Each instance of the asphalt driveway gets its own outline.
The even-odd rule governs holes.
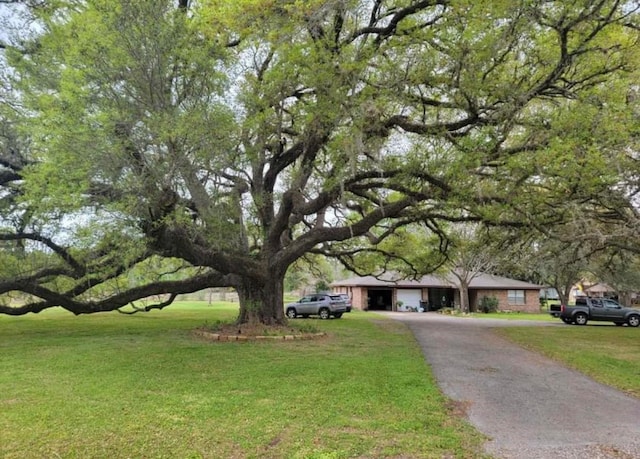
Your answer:
[[[591,379],[537,354],[526,350],[495,335],[491,328],[520,325],[567,326],[561,323],[460,318],[431,313],[391,313],[384,314],[407,324],[414,334],[442,390],[447,396],[465,406],[469,421],[479,430],[492,439],[485,444],[487,452],[497,458],[539,459],[572,458],[619,458],[627,459],[640,458],[640,400],[598,383]]]

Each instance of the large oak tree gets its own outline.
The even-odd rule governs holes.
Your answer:
[[[210,287],[232,286],[240,293],[240,322],[282,323],[283,280],[288,267],[310,251],[333,254],[348,264],[405,226],[418,221],[437,233],[443,221],[481,221],[496,225],[548,225],[563,219],[570,202],[620,200],[620,213],[633,212],[628,191],[614,187],[637,172],[631,144],[638,120],[629,106],[630,79],[637,66],[637,5],[613,0],[586,1],[308,0],[171,1],[167,0],[47,0],[32,4],[32,35],[5,45],[20,106],[6,117],[15,136],[3,138],[1,146],[2,230],[1,313],[24,314],[58,305],[77,314],[122,309],[134,301],[160,294],[166,299],[145,309],[165,307],[179,294]],[[576,169],[590,178],[581,181]]]

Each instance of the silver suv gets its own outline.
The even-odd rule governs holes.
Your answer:
[[[346,301],[338,294],[311,294],[303,297],[298,302],[287,304],[285,307],[286,316],[291,319],[295,318],[299,316],[303,317],[307,317],[311,315],[317,315],[322,319],[328,319],[332,316],[339,319],[347,309]]]
[[[347,294],[341,293],[337,294],[342,297],[345,300],[346,304],[346,312],[351,312],[352,306],[352,302],[350,296]]]

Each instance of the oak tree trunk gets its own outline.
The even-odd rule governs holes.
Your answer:
[[[282,325],[286,324],[286,320],[283,308],[284,273],[274,272],[267,272],[265,276],[258,279],[254,278],[245,278],[237,288],[240,305],[240,311],[238,319],[238,324],[249,324]]]
[[[469,303],[469,293],[468,286],[465,282],[461,282],[460,285],[460,308],[461,312],[467,313],[470,312]]]

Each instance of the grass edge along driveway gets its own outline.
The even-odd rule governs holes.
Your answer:
[[[479,457],[483,438],[458,415],[439,389],[410,331],[400,323],[367,313],[353,312],[338,320],[300,320],[327,333],[327,337],[310,341],[208,342],[193,336],[192,330],[208,322],[231,320],[237,313],[237,305],[188,302],[164,310],[130,316],[113,313],[76,317],[58,310],[25,317],[0,317],[0,458],[54,457],[71,458],[91,457],[184,458],[369,458],[402,457],[406,458]]]

